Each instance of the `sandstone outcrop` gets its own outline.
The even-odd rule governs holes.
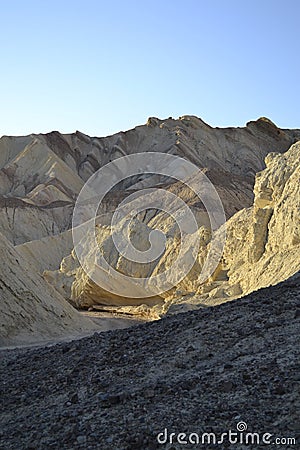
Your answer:
[[[231,284],[239,283],[244,295],[259,288],[275,284],[288,278],[300,269],[300,141],[282,155],[271,153],[266,158],[266,169],[256,175],[256,181],[254,191],[255,197],[254,204],[250,211],[240,212],[237,216],[230,219],[227,226],[228,234],[224,255],[225,264],[229,267],[228,275]]]
[[[254,190],[255,197],[253,207],[239,211],[226,222],[226,243],[222,260],[220,264],[219,270],[209,282],[199,288],[195,296],[175,300],[169,311],[176,311],[193,308],[191,305],[213,305],[244,296],[245,295],[261,288],[276,284],[288,278],[300,270],[300,141],[283,154],[270,153],[266,158],[266,169],[256,174],[256,178]]]

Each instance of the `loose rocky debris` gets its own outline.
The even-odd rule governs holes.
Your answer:
[[[90,337],[45,348],[1,351],[0,381],[0,448],[5,450],[42,449],[85,449],[124,450],[216,448],[223,449],[258,449],[267,447],[261,443],[250,446],[245,444],[231,445],[226,439],[222,444],[178,445],[176,436],[181,433],[197,433],[202,439],[202,433],[216,433],[218,437],[230,430],[236,431],[238,422],[246,422],[248,432],[272,434],[271,443],[276,438],[297,438],[299,411],[299,368],[300,274],[278,285],[255,292],[242,299],[220,305],[173,316],[127,329],[95,334]],[[297,445],[275,445],[279,449],[296,449]],[[165,428],[169,443],[158,444],[157,437],[160,432],[160,440],[165,441]]]

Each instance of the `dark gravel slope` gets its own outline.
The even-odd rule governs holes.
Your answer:
[[[0,449],[70,449],[137,450],[162,448],[243,449],[258,449],[269,447],[257,441],[254,445],[232,444],[225,438],[221,444],[201,443],[202,433],[215,432],[218,438],[230,429],[237,432],[237,422],[246,422],[249,432],[272,434],[271,443],[276,438],[297,438],[298,403],[300,295],[300,275],[278,285],[252,294],[240,300],[214,307],[170,317],[157,322],[149,323],[132,328],[96,334],[91,337],[45,348],[0,351],[1,362],[0,369]],[[177,444],[177,434],[183,432],[195,443],[196,436],[188,433],[198,433],[200,445]],[[177,433],[171,440],[176,444],[158,444],[156,436],[166,428],[168,434]],[[270,446],[277,449],[300,448],[283,440],[282,444]]]

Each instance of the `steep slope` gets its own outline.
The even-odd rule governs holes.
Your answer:
[[[25,199],[10,197],[0,197],[0,232],[14,245],[18,245],[30,241],[44,238],[50,236],[54,236],[71,228],[73,209],[73,203],[57,201],[53,202],[49,205],[39,206],[30,203]]]
[[[281,155],[270,153],[266,159],[266,169],[256,175],[256,181],[254,190],[255,198],[253,207],[250,216],[251,223],[247,230],[239,225],[242,215],[236,221],[233,217],[228,224],[228,245],[225,249],[224,259],[229,268],[229,277],[233,282],[240,281],[243,292],[247,293],[259,287],[264,287],[287,278],[300,269],[300,141],[291,147],[285,154]],[[239,227],[239,244],[244,241],[243,247],[239,246],[237,240],[230,237],[235,235]],[[243,279],[238,275],[238,271],[243,272]]]
[[[86,318],[80,316],[78,312],[61,297],[36,271],[11,245],[4,236],[0,234],[1,267],[0,278],[0,346],[36,343],[52,339],[57,339],[68,336],[78,336],[83,333],[91,332],[98,328],[93,322]]]
[[[41,239],[32,240],[16,246],[15,247],[18,253],[24,256],[34,266],[37,271],[41,273],[45,270],[55,270],[60,264],[63,258],[72,251],[73,247],[72,230],[69,230],[53,236],[51,235]]]

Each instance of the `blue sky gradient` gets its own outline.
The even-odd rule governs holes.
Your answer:
[[[300,128],[300,29],[299,25],[300,5],[298,0],[255,0],[249,1],[223,0],[152,0],[68,1],[0,0],[1,13],[0,34],[1,41],[0,54],[0,90],[1,98],[0,135],[18,135],[58,130],[65,133],[77,130],[96,136],[104,136],[145,123],[149,115],[163,118],[193,113],[214,126],[244,126],[247,121],[266,115],[280,127]]]

